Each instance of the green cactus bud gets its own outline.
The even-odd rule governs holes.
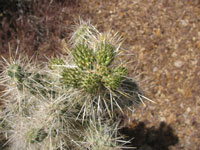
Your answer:
[[[97,68],[97,72],[102,76],[107,76],[109,73],[110,75],[110,71],[108,67],[104,66],[101,66]]]
[[[114,50],[114,46],[110,44],[106,43],[102,43],[99,48],[96,54],[96,60],[99,65],[109,66],[112,62],[114,58],[115,54]]]
[[[87,73],[89,74],[84,74],[83,78],[81,82],[81,87],[87,92],[91,93],[95,93],[96,90],[97,92],[98,87],[99,89],[101,84],[100,80],[101,82],[101,77],[98,75],[94,73]]]
[[[110,74],[104,77],[103,80],[105,87],[112,89],[114,89],[118,88],[120,84],[123,79],[123,78],[127,73],[127,69],[123,67],[119,67],[115,68],[113,72]]]
[[[93,68],[93,64],[95,60],[95,58],[93,54],[93,51],[92,50],[88,48],[88,46],[83,45],[79,45],[75,47],[72,54],[73,55],[73,59],[76,64],[80,69],[84,70],[91,69]]]
[[[110,89],[115,89],[119,86],[120,82],[120,80],[119,76],[113,75],[109,75],[103,78],[104,86]]]
[[[68,86],[75,87],[73,88],[78,88],[80,85],[81,76],[81,72],[76,68],[66,68],[68,69],[64,69],[62,73],[62,77],[60,81],[62,82],[60,83],[63,83]]]

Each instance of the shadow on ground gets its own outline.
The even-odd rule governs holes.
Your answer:
[[[169,150],[169,147],[174,145],[178,143],[179,141],[178,136],[174,134],[172,127],[171,127],[164,122],[161,122],[159,127],[157,128],[154,127],[148,128],[145,126],[144,122],[140,122],[133,128],[128,128],[126,127],[121,129],[120,132],[121,133],[126,136],[127,136],[127,139],[131,141],[131,144],[129,146],[137,147],[135,148],[138,150]],[[126,150],[125,148],[124,150]]]

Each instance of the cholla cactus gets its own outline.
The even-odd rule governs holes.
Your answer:
[[[80,44],[85,44],[90,42],[91,38],[92,37],[94,36],[94,32],[96,32],[97,31],[95,27],[90,24],[90,21],[86,22],[85,22],[81,20],[80,19],[80,23],[79,23],[74,27],[74,31],[71,37],[71,45],[74,47]]]
[[[67,56],[62,56],[50,59],[48,63],[38,64],[34,60],[22,55],[15,57],[11,56],[9,61],[3,58],[2,67],[2,72],[0,75],[0,83],[5,89],[0,97],[5,101],[0,114],[0,134],[4,134],[8,141],[9,146],[8,150],[72,150],[81,150],[84,148],[88,150],[120,150],[126,142],[119,142],[117,130],[117,124],[113,122],[99,121],[100,120],[107,120],[106,117],[113,119],[114,113],[117,108],[123,112],[124,108],[132,105],[135,100],[135,93],[140,99],[145,97],[134,91],[130,91],[131,81],[127,76],[128,72],[123,62],[118,63],[117,59],[120,58],[121,50],[121,40],[116,33],[113,37],[111,33],[101,33],[93,26],[88,22],[81,21],[81,24],[76,27],[71,39],[72,49]]]
[[[126,144],[130,142],[126,141],[123,141],[123,137],[120,137],[118,131],[118,123],[113,124],[111,125],[109,121],[102,123],[99,118],[98,121],[93,120],[92,122],[90,119],[89,125],[84,134],[85,136],[84,140],[81,145],[86,149],[89,150],[120,150],[124,148],[130,149],[134,149],[133,148],[124,146]]]
[[[43,150],[68,149],[75,148],[72,139],[75,139],[79,137],[77,133],[81,125],[75,120],[77,113],[75,109],[70,111],[68,109],[65,105],[69,101],[66,95],[53,90],[53,84],[46,75],[43,75],[41,66],[38,66],[30,61],[25,57],[20,56],[14,59],[11,55],[10,61],[4,60],[2,63],[2,67],[4,71],[1,74],[0,79],[0,83],[6,88],[3,92],[2,98],[4,99],[3,104],[4,102],[3,108],[0,114],[1,115],[0,124],[0,133],[4,134],[7,139],[8,137],[9,150],[14,150],[18,149],[23,150],[35,150],[39,149]]]
[[[53,70],[63,69],[62,73],[59,72],[57,76],[61,76],[59,80],[60,84],[64,87],[64,92],[69,93],[70,100],[71,100],[69,105],[76,109],[80,110],[78,117],[82,115],[83,122],[86,116],[87,117],[91,116],[94,111],[97,114],[101,113],[108,114],[111,118],[113,115],[114,109],[118,108],[122,111],[123,108],[129,106],[124,104],[128,104],[127,102],[121,103],[121,101],[128,101],[130,105],[134,101],[131,96],[120,89],[122,82],[127,79],[128,72],[123,63],[119,64],[116,63],[116,59],[121,56],[119,56],[121,52],[120,49],[121,41],[117,34],[113,36],[109,33],[101,33],[93,26],[89,22],[85,22],[81,21],[81,24],[74,29],[76,29],[71,39],[72,47],[72,52],[70,52],[68,57],[71,60],[59,58],[59,62],[55,62],[54,59],[50,60],[50,65],[54,61],[54,66],[58,67],[54,69],[50,66],[50,74],[52,74]],[[65,65],[60,66],[60,62]]]
[[[19,55],[18,57],[10,56],[10,60],[8,61],[4,58],[3,57],[4,62],[1,63],[3,70],[3,71],[0,76],[0,84],[4,86],[5,86],[4,95],[12,95],[14,100],[18,97],[18,100],[22,100],[24,98],[20,98],[29,95],[35,96],[39,94],[44,94],[44,95],[50,92],[51,90],[46,88],[49,86],[47,80],[46,75],[42,74],[40,74],[41,70],[41,66],[37,64],[31,59],[30,59],[26,56]]]

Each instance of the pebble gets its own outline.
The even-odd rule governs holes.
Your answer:
[[[172,57],[176,57],[177,55],[177,53],[173,52],[172,55]]]
[[[200,37],[200,32],[198,32],[198,36]]]
[[[181,68],[183,66],[183,62],[179,60],[178,60],[174,62],[174,66],[178,68]]]
[[[153,68],[153,72],[155,72],[159,70],[157,69],[159,68],[155,67]]]
[[[182,20],[180,21],[183,26],[187,26],[188,24],[188,20]]]
[[[160,121],[162,122],[166,122],[166,118],[164,117],[160,117]]]
[[[191,61],[192,65],[196,65],[198,62],[198,60],[195,60]]]

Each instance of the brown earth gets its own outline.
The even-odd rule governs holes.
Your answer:
[[[91,23],[97,26],[100,31],[104,31],[111,30],[112,33],[119,32],[125,40],[123,46],[131,55],[125,57],[126,60],[130,62],[129,67],[130,75],[137,80],[138,84],[148,98],[154,100],[156,104],[146,101],[146,106],[137,107],[131,116],[126,117],[124,124],[126,127],[121,131],[131,138],[135,137],[131,141],[133,146],[140,150],[200,150],[200,97],[199,93],[200,89],[200,0],[142,0],[83,0],[79,2],[63,4],[63,2],[57,3],[46,9],[45,14],[35,14],[36,17],[29,20],[33,23],[27,23],[27,16],[25,19],[11,20],[8,24],[8,19],[2,19],[0,31],[3,31],[0,36],[4,36],[0,45],[1,55],[7,56],[7,44],[9,41],[12,45],[16,45],[16,39],[21,40],[21,47],[30,54],[37,52],[42,59],[43,54],[48,55],[62,52],[59,45],[63,39],[67,40],[72,26],[79,16],[83,19],[91,19]],[[14,23],[14,28],[8,25]],[[41,10],[34,8],[38,11]]]

